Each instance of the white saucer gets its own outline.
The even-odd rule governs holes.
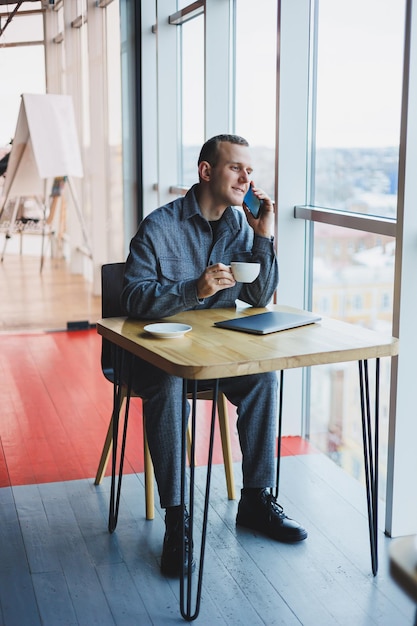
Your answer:
[[[157,337],[164,338],[177,338],[181,337],[186,333],[192,330],[191,326],[185,324],[173,323],[153,323],[145,326],[143,330]]]

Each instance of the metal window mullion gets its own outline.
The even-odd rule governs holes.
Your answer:
[[[276,173],[278,218],[277,241],[280,269],[280,281],[277,292],[277,300],[302,308],[305,306],[305,289],[308,278],[305,274],[308,263],[308,252],[306,248],[306,227],[300,220],[294,220],[294,198],[299,198],[298,203],[306,203],[307,176],[308,170],[307,148],[309,139],[308,130],[308,114],[310,31],[311,25],[310,0],[280,0],[278,19],[278,78],[277,92],[279,99],[277,103],[277,169]],[[301,418],[307,401],[303,391],[303,378],[301,370],[296,369],[288,372],[286,376],[286,390],[284,402],[284,423],[286,432],[299,434],[307,428]]]
[[[229,0],[223,0],[216,2],[206,3],[205,16],[205,135],[206,139],[217,134],[232,131],[231,112],[231,85],[232,81],[231,66],[231,47],[230,43],[231,29],[231,18],[229,4]]]
[[[316,207],[307,205],[296,205],[294,208],[294,218],[315,222],[320,222],[336,226],[369,232],[391,237],[396,237],[397,231],[397,223],[396,219],[350,212],[320,207]]]
[[[172,29],[167,19],[176,7],[176,0],[165,0],[156,3],[157,37],[157,51],[156,55],[157,71],[157,147],[158,204],[161,205],[172,200],[169,191],[170,186],[177,179],[178,165],[179,112],[178,107],[179,99],[178,94],[181,87],[179,83],[179,73],[177,51],[177,42],[178,36],[177,29]]]

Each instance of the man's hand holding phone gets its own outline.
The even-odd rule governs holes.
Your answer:
[[[261,189],[254,186],[252,180],[243,201],[243,208],[249,225],[253,228],[254,232],[260,236],[269,237],[273,234],[274,220],[274,206],[272,201],[266,193]]]

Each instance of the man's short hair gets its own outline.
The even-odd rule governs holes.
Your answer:
[[[203,161],[207,162],[213,167],[217,166],[219,155],[219,144],[223,142],[228,142],[234,144],[242,145],[248,147],[249,145],[246,139],[237,135],[229,134],[221,134],[211,138],[205,142],[201,149],[198,161],[198,166]]]

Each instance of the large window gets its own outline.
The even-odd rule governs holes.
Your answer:
[[[370,220],[359,231],[347,227],[341,211],[396,219],[401,106],[401,96],[405,2],[390,0],[320,0],[318,4],[315,107],[312,162],[311,205],[334,209],[340,227],[318,222],[314,224],[312,288],[312,305],[315,310],[329,316],[390,333],[392,329],[395,239],[373,232]],[[350,367],[313,368],[311,375],[310,437],[315,444],[342,465],[357,475],[361,473],[361,433],[354,428],[353,419],[359,409],[352,406],[352,386],[357,380],[357,372]],[[384,453],[388,447],[389,363],[383,363],[382,424],[381,448]]]
[[[315,149],[312,204],[368,214],[393,217],[396,213],[396,202],[401,102],[402,63],[403,59],[405,1],[400,0],[319,0],[318,17]]]
[[[279,302],[298,307],[309,306],[322,314],[398,334],[401,325],[401,357],[392,366],[388,492],[394,493],[393,467],[400,477],[410,473],[399,463],[401,448],[410,448],[409,430],[414,428],[407,410],[410,372],[414,353],[414,321],[409,317],[415,265],[415,159],[415,123],[413,95],[417,78],[414,63],[417,0],[258,0],[179,1],[151,2],[141,0],[143,69],[156,65],[143,84],[144,214],[183,191],[177,185],[191,180],[184,175],[178,180],[180,143],[185,149],[200,140],[204,123],[204,139],[220,132],[235,132],[247,138],[254,152],[254,180],[275,196],[278,211],[276,240],[280,266]],[[284,434],[307,433],[339,462],[359,474],[357,452],[349,453],[357,444],[358,411],[352,400],[352,386],[357,384],[357,370],[348,366],[303,374],[297,369],[286,374]],[[178,57],[178,40],[169,17],[176,12],[189,15],[182,23],[182,57]],[[389,371],[383,371],[384,396],[380,414],[388,418]],[[408,520],[409,502],[402,493],[401,523]],[[204,17],[204,41],[200,21],[189,16],[198,9]],[[309,393],[301,394],[302,379],[311,382]],[[204,122],[199,101],[204,88]],[[386,449],[386,428],[380,448]],[[395,483],[397,494],[405,481]],[[300,415],[306,416],[303,430]]]
[[[280,32],[281,24],[291,19],[297,30],[302,22],[304,40],[308,42],[310,20],[289,2],[257,1],[255,10],[252,0],[220,0],[216,3],[176,3],[177,14],[159,15],[157,27],[156,54],[159,76],[170,80],[175,58],[180,79],[177,92],[164,92],[158,103],[159,125],[159,159],[180,154],[178,180],[171,170],[167,179],[167,167],[160,168],[158,186],[161,194],[170,185],[174,193],[181,192],[176,185],[188,186],[195,182],[197,154],[208,128],[223,132],[235,132],[245,137],[251,145],[254,163],[254,181],[275,196],[277,140],[280,147],[279,162],[289,164],[290,170],[278,180],[279,230],[299,230],[288,211],[287,202],[294,204],[301,198],[336,211],[395,217],[397,190],[404,17],[404,2],[365,0],[320,0],[310,5],[318,10],[316,24],[317,45],[310,48],[318,54],[310,65],[315,71],[310,75],[312,113],[304,118],[312,120],[310,165],[311,185],[305,185],[306,168],[298,179],[309,144],[297,138],[297,127],[286,136],[286,128],[276,128],[281,116],[300,116],[299,102],[309,94],[300,84],[300,64],[295,58],[299,48],[287,52],[294,33]],[[312,284],[309,295],[311,307],[322,314],[373,328],[390,330],[392,321],[393,281],[395,242],[393,237],[370,231],[316,223],[312,237],[310,274],[304,282]],[[344,432],[350,432],[349,417],[355,412],[334,413],[338,397],[350,401],[351,375],[335,376],[329,367],[324,373],[312,374],[312,404],[305,432],[327,452],[334,441],[333,426],[336,420]],[[303,285],[303,280],[292,258],[289,263],[283,258],[281,302],[302,306],[286,289],[286,281]],[[291,427],[292,434],[300,423],[298,406]],[[281,263],[288,242],[284,240],[278,250]],[[222,119],[217,125],[213,118],[218,112]],[[279,67],[290,80],[283,82]],[[171,54],[162,47],[169,41]],[[172,37],[172,28],[178,28],[176,38]],[[176,116],[173,111],[178,101],[180,105]],[[383,410],[388,415],[387,396]],[[389,86],[390,97],[383,97]],[[314,395],[317,388],[321,390],[318,398]],[[176,123],[179,127],[168,137]],[[299,250],[295,241],[292,251]]]

